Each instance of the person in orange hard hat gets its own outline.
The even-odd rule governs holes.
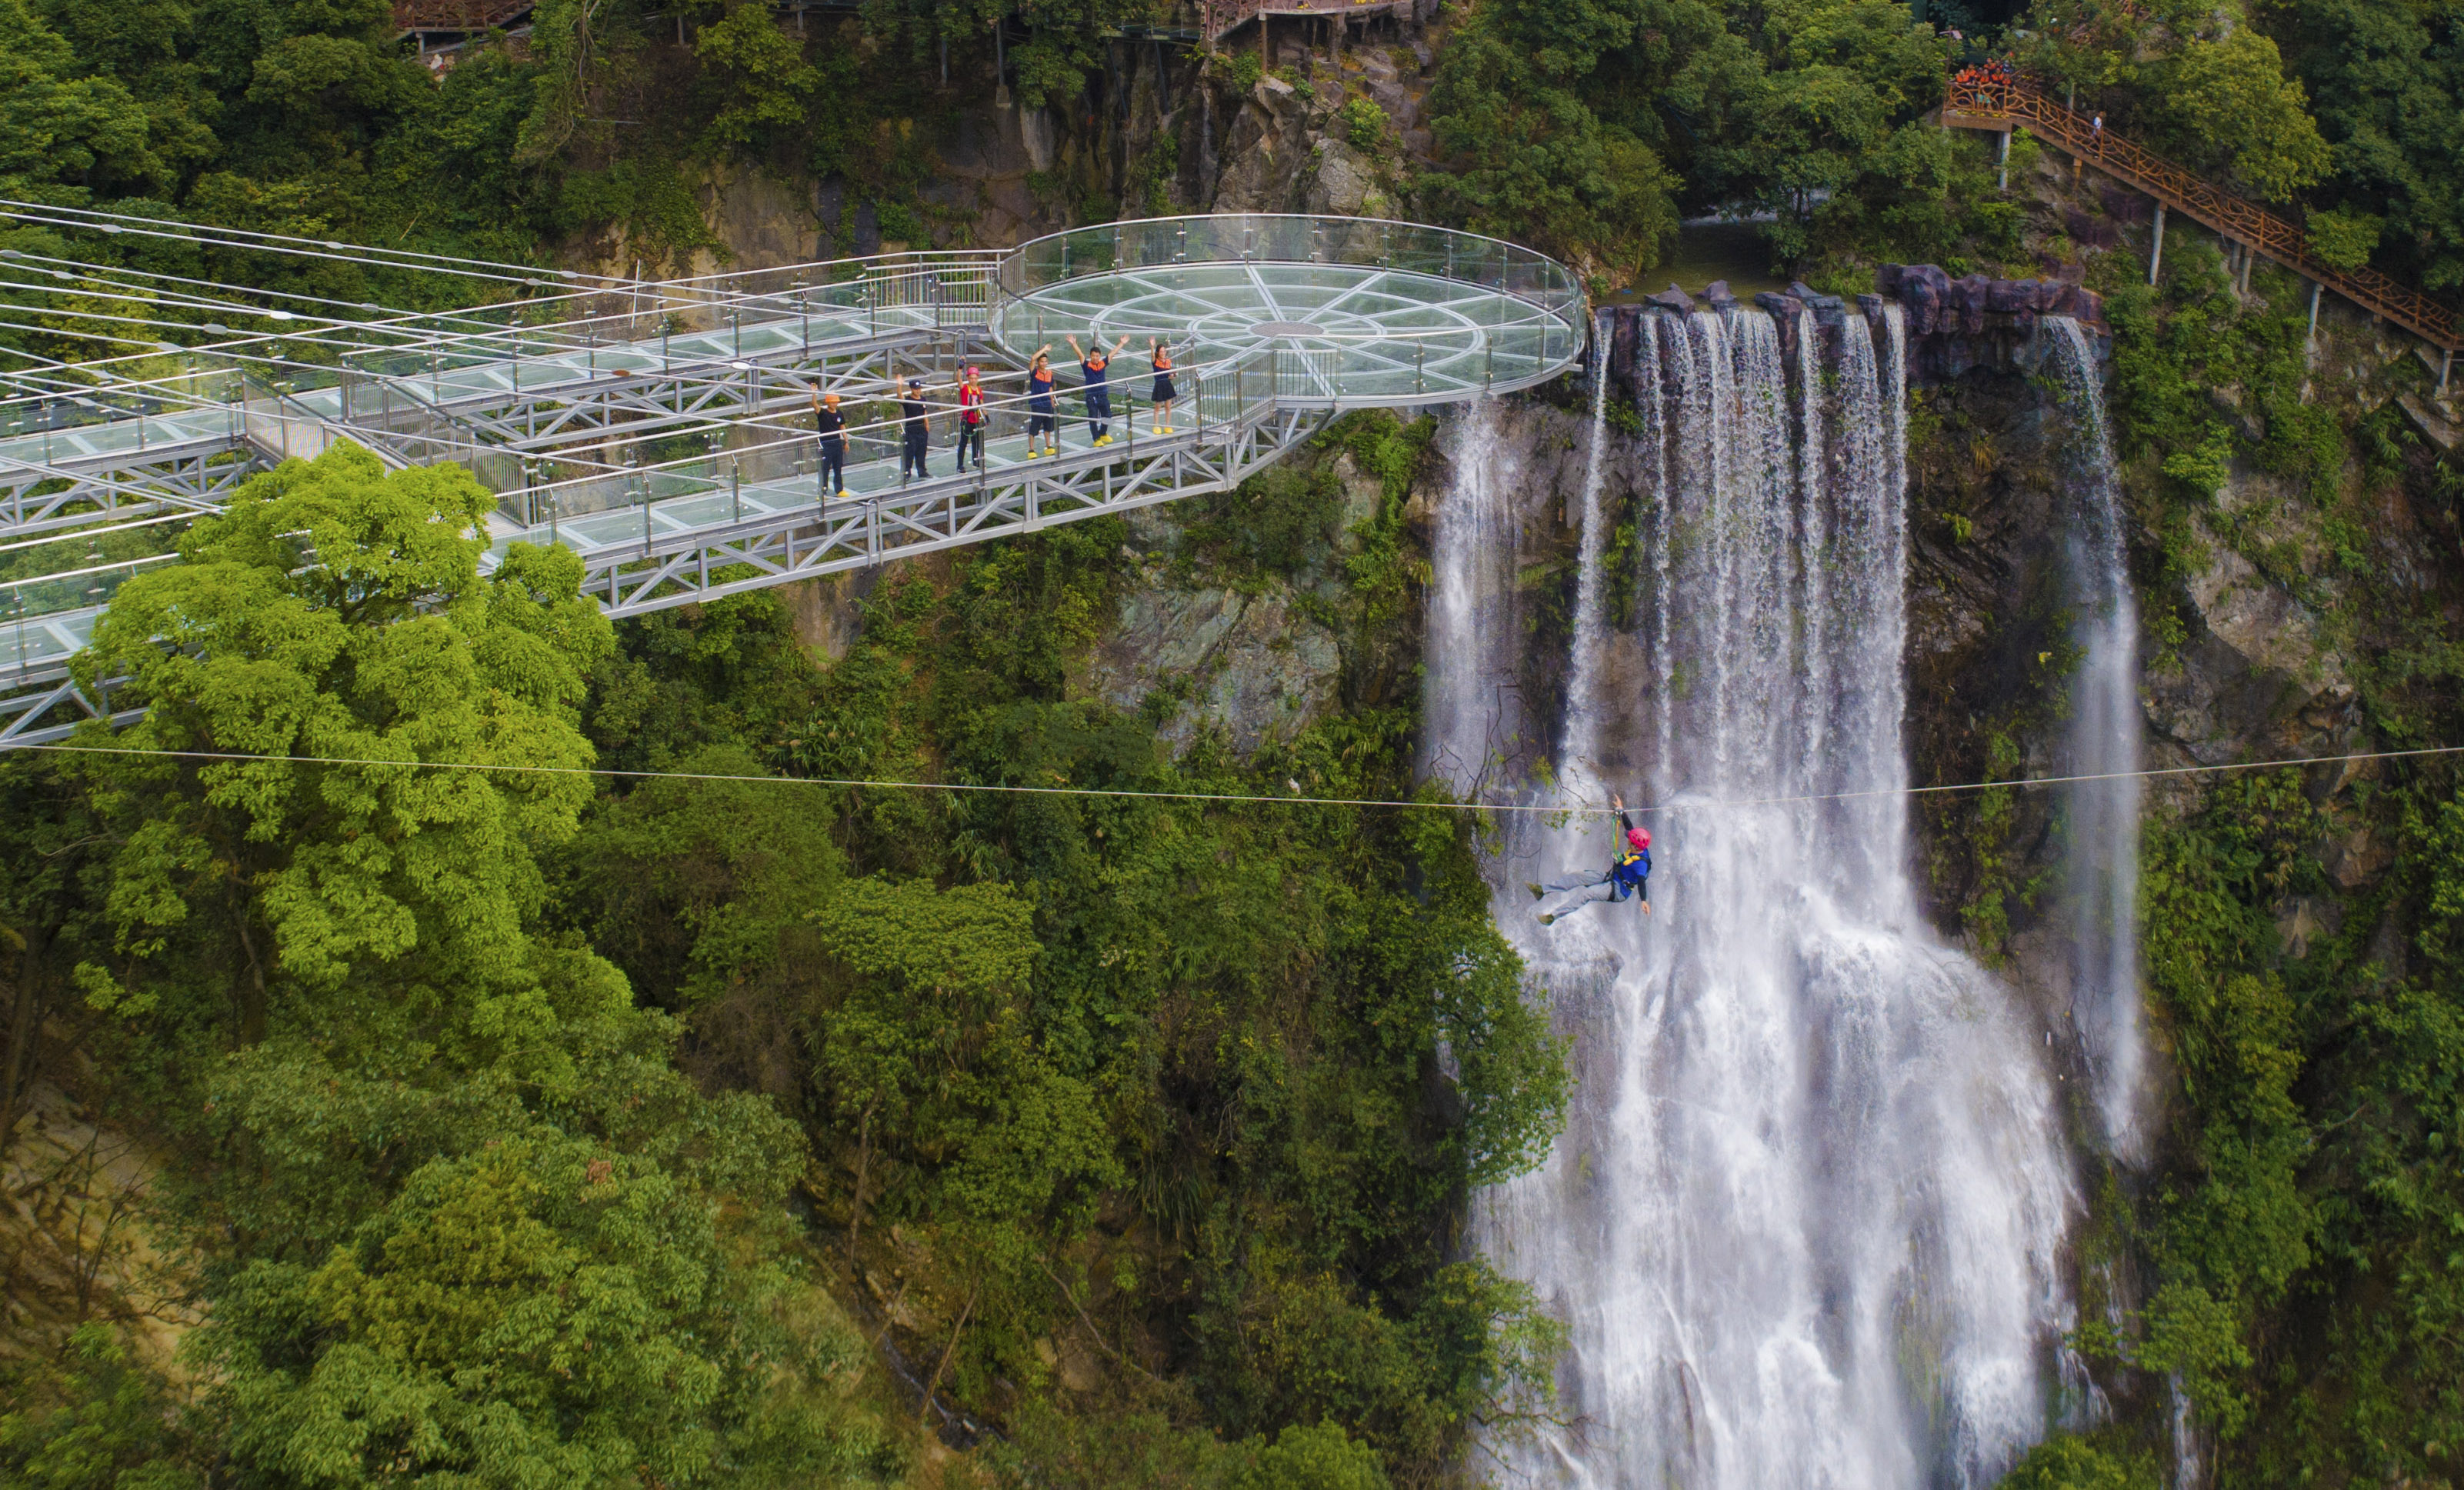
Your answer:
[[[1595,903],[1639,898],[1643,914],[1651,913],[1647,884],[1651,866],[1649,832],[1632,822],[1619,797],[1612,797],[1624,838],[1617,859],[1604,871],[1595,874],[1579,874],[1550,883],[1528,886],[1536,899],[1546,902],[1556,896],[1568,897],[1539,914],[1540,925],[1550,925]]]

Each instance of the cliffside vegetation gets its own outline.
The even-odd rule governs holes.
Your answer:
[[[1465,1196],[1547,1147],[1568,1078],[1485,909],[1467,824],[1439,811],[973,794],[981,785],[1412,800],[1419,545],[1409,511],[1427,428],[1359,417],[1292,469],[1140,534],[1097,522],[891,571],[860,593],[763,593],[608,626],[554,552],[476,575],[478,488],[445,471],[389,476],[347,450],[267,476],[187,540],[189,562],[121,590],[88,668],[133,669],[151,717],[105,742],[202,756],[0,756],[0,1136],[91,1119],[145,1146],[143,1198],[59,1271],[21,1245],[9,1261],[0,1482],[66,1487],[483,1483],[1378,1486],[1480,1478],[1469,1436],[1546,1411],[1555,1324],[1461,1243]],[[2006,44],[2128,133],[2308,218],[2337,253],[2437,290],[2464,283],[2464,11],[2376,0],[2226,8],[1896,4],[1484,0],[1421,28],[1432,139],[1408,164],[1412,212],[1539,243],[1623,279],[1666,256],[1681,215],[1757,213],[1775,265],[1842,290],[1885,259],[2084,278],[2108,296],[2115,411],[2161,742],[2206,760],[2458,740],[2458,464],[2415,431],[2427,371],[2334,308],[2314,350],[2301,285],[2262,268],[2244,296],[2212,246],[2176,222],[2160,284],[2144,285],[2145,217],[2020,140],[2004,193],[1985,142],[1928,124],[1958,29]],[[2155,1483],[2180,1387],[2217,1483],[2452,1482],[2464,1426],[2464,811],[2453,768],[2434,759],[2245,777],[2157,794],[2144,865],[2145,964],[2167,1066],[2164,1136],[2147,1172],[2097,1176],[2079,1247],[2080,1333],[2113,1416],[2040,1448],[2010,1481],[2035,1490]],[[754,3],[542,0],[524,42],[484,41],[434,71],[396,38],[384,0],[0,0],[0,196],[547,264],[582,242],[654,263],[724,248],[700,188],[720,166],[827,184],[824,240],[965,241],[975,226],[926,191],[1003,52],[1013,100],[1086,129],[1128,1],[879,5],[792,21]],[[1278,584],[1341,645],[1333,709],[1243,755],[1220,729],[1165,734],[1187,688],[1115,708],[1083,686],[1089,654],[1155,574],[1247,593]],[[1914,419],[1920,539],[1992,572],[2024,388],[1985,373],[1926,395]],[[1989,958],[2024,955],[2045,822],[2015,792],[1928,822],[1943,920]],[[1919,730],[1921,767],[2014,777],[2062,720],[2057,612],[1973,613],[1998,674],[1977,717]],[[4,223],[0,247],[419,307],[474,295],[434,276]],[[1103,193],[1043,192],[1054,213],[1209,205],[1187,113]],[[2280,598],[2284,656],[2219,652],[2211,617],[2230,591]],[[0,349],[73,359],[94,350],[29,311]],[[1401,148],[1364,97],[1331,113],[1360,150]],[[1204,75],[1228,114],[1258,70]],[[1327,517],[1352,480],[1368,499],[1348,534]]]

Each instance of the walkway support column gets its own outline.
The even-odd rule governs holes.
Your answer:
[[[2011,141],[2011,131],[2005,130],[1998,134],[1997,152],[1997,190],[2008,191],[2008,163]]]
[[[2160,200],[2155,207],[2150,256],[2147,273],[2147,282],[2151,287],[2157,283],[2165,239],[2167,206]]]
[[[2308,323],[2305,335],[2305,344],[2315,342],[2316,328],[2323,287],[2321,281],[2313,280],[2308,312]]]

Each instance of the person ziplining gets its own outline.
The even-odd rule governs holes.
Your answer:
[[[1567,896],[1552,909],[1538,912],[1538,922],[1546,927],[1595,903],[1639,898],[1642,913],[1651,914],[1647,883],[1651,868],[1649,832],[1633,824],[1618,795],[1611,797],[1624,839],[1618,857],[1606,870],[1595,874],[1576,874],[1545,884],[1532,883],[1528,887],[1536,900],[1546,903],[1553,896]]]

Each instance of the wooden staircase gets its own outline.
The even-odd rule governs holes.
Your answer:
[[[2006,132],[2018,124],[2138,190],[2412,333],[2451,354],[2464,347],[2464,327],[2454,310],[2371,269],[2339,270],[2311,255],[2299,223],[2225,191],[2185,168],[2094,125],[2093,120],[2051,98],[2027,77],[2015,77],[1950,81],[1942,116],[1945,126]]]

